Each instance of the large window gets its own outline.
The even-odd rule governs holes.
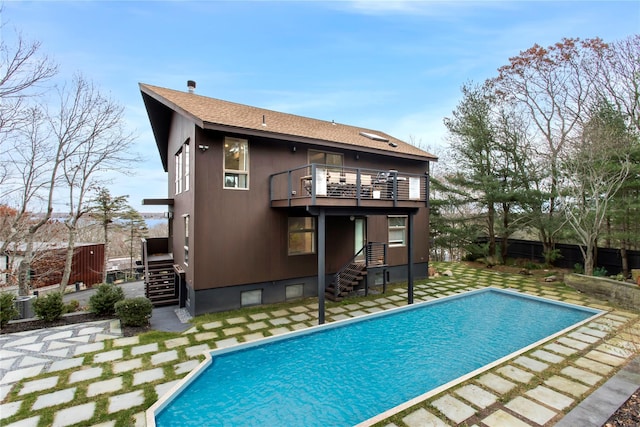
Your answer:
[[[311,217],[294,217],[288,219],[288,255],[294,255],[311,254],[315,253],[315,218]]]
[[[182,173],[183,173],[182,169],[183,163],[183,151],[181,147],[180,149],[175,155],[175,194],[180,194],[182,191],[182,182],[183,177]]]
[[[249,161],[248,140],[226,137],[224,143],[224,188],[245,189],[249,189]]]
[[[407,216],[388,216],[388,226],[389,230],[388,239],[390,247],[397,246],[406,246],[406,226]]]
[[[332,153],[313,150],[309,150],[308,155],[309,164],[313,163],[334,166],[341,169],[343,166],[343,155],[339,153]]]
[[[188,191],[190,187],[190,151],[189,138],[185,143],[183,148],[184,156],[184,191]]]

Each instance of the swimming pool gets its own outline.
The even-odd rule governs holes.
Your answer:
[[[147,425],[163,427],[179,425],[271,426],[290,425],[321,426],[346,426],[359,424],[380,414],[402,409],[405,403],[423,398],[453,384],[456,379],[470,377],[598,315],[600,311],[493,288],[486,288],[344,321],[337,322],[212,352],[208,358],[170,393],[158,401],[147,412]]]

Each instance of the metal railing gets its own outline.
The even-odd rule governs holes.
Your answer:
[[[342,292],[346,290],[358,275],[361,270],[353,268],[354,264],[359,264],[358,259],[364,258],[364,268],[375,267],[380,267],[387,264],[387,244],[380,242],[369,242],[360,249],[334,276],[334,297],[337,299]]]
[[[318,198],[330,198],[364,200],[421,201],[426,203],[428,188],[428,175],[411,174],[392,170],[384,170],[344,167],[320,164],[310,164],[286,171],[277,173],[270,176],[270,201],[291,200],[301,198],[312,198],[311,204],[315,204]]]

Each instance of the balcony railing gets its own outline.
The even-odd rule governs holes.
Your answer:
[[[311,164],[271,175],[270,180],[270,199],[273,206],[318,205],[361,205],[374,206],[378,204],[395,205],[427,204],[428,182],[428,175],[411,174],[392,170],[381,170],[332,166],[333,165]]]

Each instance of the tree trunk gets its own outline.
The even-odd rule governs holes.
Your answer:
[[[18,296],[25,296],[29,294],[29,278],[30,262],[26,258],[20,262],[18,269]]]
[[[623,277],[627,278],[629,275],[629,268],[628,253],[626,247],[626,241],[623,241],[620,250],[622,273]]]
[[[67,225],[69,231],[68,238],[68,244],[66,252],[65,264],[63,274],[59,288],[60,292],[64,293],[65,289],[69,282],[71,275],[73,265],[73,257],[75,249],[75,243],[77,231],[76,222],[74,219],[70,224]]]
[[[496,240],[494,227],[495,215],[495,209],[492,203],[488,203],[487,221],[489,242],[488,243],[488,258],[494,259],[496,254]]]

